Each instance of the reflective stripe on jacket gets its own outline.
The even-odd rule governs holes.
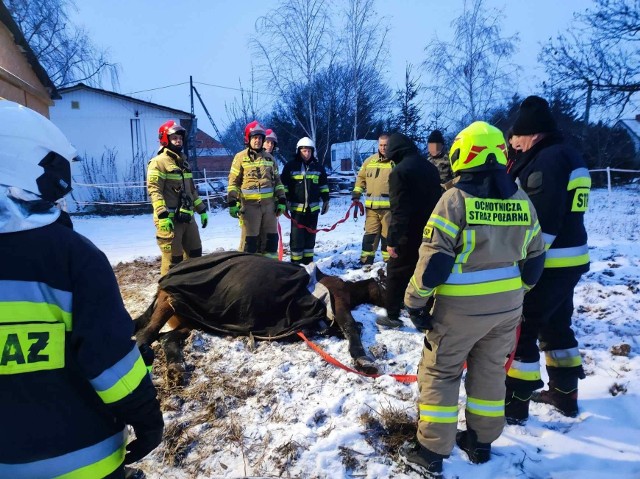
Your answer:
[[[296,157],[285,165],[282,172],[281,179],[284,186],[287,199],[289,202],[289,210],[296,212],[315,212],[320,210],[320,201],[329,201],[329,190],[325,168],[314,158],[307,163]]]
[[[206,211],[206,204],[200,199],[193,181],[193,175],[184,155],[180,155],[164,147],[158,155],[150,160],[147,170],[147,188],[152,204],[155,217],[166,211],[173,215],[176,208],[180,206],[180,193],[183,189],[192,204],[192,209],[199,213]]]
[[[228,182],[228,201],[239,201],[239,200],[255,202],[270,198],[284,198],[284,187],[280,179],[277,165],[271,155],[263,150],[257,151],[248,148],[236,154],[231,165]]]
[[[386,209],[390,208],[389,192],[389,177],[394,166],[393,162],[386,158],[381,158],[379,152],[366,159],[358,173],[352,196],[359,198],[362,194],[366,192],[365,207],[375,209]]]
[[[431,295],[461,297],[472,297],[479,314],[499,312],[501,306],[493,295],[514,292],[521,296],[523,288],[521,269],[525,262],[544,254],[544,245],[535,209],[526,195],[521,189],[508,199],[479,198],[457,188],[446,191],[439,201],[425,227],[418,264],[405,294],[405,303],[408,307],[417,308],[424,306]],[[446,279],[436,285],[428,278],[439,276]],[[451,268],[443,275],[438,269]],[[511,303],[511,299],[504,298],[505,304]]]

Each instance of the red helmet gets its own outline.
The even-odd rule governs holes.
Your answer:
[[[159,141],[162,146],[168,146],[169,142],[169,136],[172,134],[181,134],[184,140],[187,131],[174,120],[170,120],[160,125],[158,132]]]
[[[272,140],[277,146],[278,141],[276,133],[271,129],[267,129],[266,132],[266,136],[265,141],[268,140]]]
[[[260,123],[256,120],[255,120],[246,125],[244,133],[244,139],[246,144],[248,144],[251,137],[258,135],[261,135],[265,140],[266,134],[265,130]]]

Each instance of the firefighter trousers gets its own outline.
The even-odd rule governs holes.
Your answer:
[[[382,257],[384,261],[388,261],[389,255],[386,250],[387,244],[386,240],[388,232],[388,228],[391,216],[389,209],[376,209],[366,208],[365,231],[362,242],[361,263],[366,264],[373,264],[378,246],[380,243]]]
[[[574,306],[573,302],[574,290],[582,274],[566,268],[559,269],[545,269],[540,279],[534,288],[525,295],[523,310],[524,318],[514,360],[507,375],[507,388],[522,397],[528,397],[530,393],[544,385],[540,373],[540,351],[545,352],[547,369],[550,381],[563,391],[570,391],[576,388],[578,379],[584,375],[576,338],[571,326]]]
[[[296,227],[293,220],[300,224],[316,230],[318,221],[319,211],[313,212],[291,212],[290,252],[291,256],[291,263],[308,264],[312,262],[314,257],[314,251],[316,238],[316,234],[308,232],[306,229]]]
[[[504,427],[505,372],[504,368],[505,358],[513,349],[515,341],[515,332],[521,316],[521,307],[511,311],[496,314],[476,315],[470,298],[436,296],[433,312],[433,330],[427,333],[418,372],[419,398],[419,419],[417,437],[420,443],[432,452],[446,456],[450,454],[454,446],[458,419],[458,401],[465,360],[468,364],[465,385],[467,396],[465,414],[468,429],[472,429],[477,433],[479,442],[490,443],[499,437]]]
[[[156,239],[161,252],[161,275],[166,274],[171,266],[173,266],[181,262],[184,256],[189,258],[194,257],[198,257],[202,255],[202,245],[197,225],[193,219],[188,223],[179,223],[174,220],[174,228],[170,231],[164,231],[159,228],[156,219]]]
[[[246,236],[242,250],[249,253],[257,253],[260,240],[261,231],[263,231],[265,236],[265,240],[261,247],[264,251],[265,255],[273,258],[277,258],[278,239],[276,210],[276,204],[273,198],[267,198],[259,201],[243,202],[242,209],[242,216],[243,224]]]

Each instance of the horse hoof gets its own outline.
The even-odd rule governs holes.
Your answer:
[[[367,374],[378,374],[378,369],[374,362],[366,356],[363,356],[355,359],[355,366],[357,371]]]

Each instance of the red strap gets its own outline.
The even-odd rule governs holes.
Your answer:
[[[382,374],[369,374],[358,371],[345,365],[330,355],[306,337],[303,332],[298,332],[297,335],[304,340],[307,345],[316,352],[327,362],[345,371],[367,377],[376,378],[383,376]],[[417,381],[417,375],[387,374],[399,382],[406,383],[413,383]],[[516,346],[511,353],[509,358],[505,365],[505,372],[508,371],[514,359],[516,349],[520,334],[520,324],[516,331]],[[466,361],[464,366],[466,370]]]
[[[345,222],[349,217],[352,208],[357,205],[358,209],[354,211],[354,219],[357,219],[359,209],[360,215],[364,215],[364,208],[361,202],[353,201],[346,213],[344,217],[328,228],[324,228],[314,229],[306,226],[299,223],[291,217],[287,211],[283,212],[285,217],[291,220],[294,226],[300,229],[306,229],[310,233],[315,234],[321,231],[324,232],[329,232],[333,230],[340,224]]]
[[[277,219],[277,223],[278,241],[278,260],[281,261],[283,260],[283,255],[284,251],[282,237],[282,233],[281,228],[278,217]]]
[[[384,376],[380,374],[369,374],[360,372],[345,365],[331,356],[307,338],[302,332],[298,332],[297,335],[304,340],[307,345],[321,356],[324,360],[333,365],[346,371],[367,377],[376,378]],[[399,382],[408,383],[412,383],[417,381],[417,376],[415,375],[388,374]]]

